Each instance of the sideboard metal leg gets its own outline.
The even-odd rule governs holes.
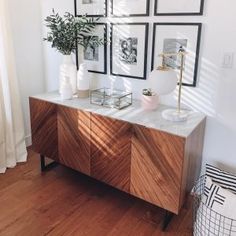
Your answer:
[[[53,162],[49,164],[46,165],[45,158],[45,156],[44,155],[40,155],[41,172],[42,171],[43,172],[47,171],[53,168],[59,164],[57,162]]]
[[[170,223],[174,215],[174,214],[166,210],[165,213],[164,219],[163,223],[162,230],[165,231]]]

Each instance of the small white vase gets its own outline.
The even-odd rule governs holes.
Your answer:
[[[70,78],[67,76],[66,75],[61,85],[61,99],[64,100],[68,100],[72,99],[73,95],[73,90],[71,85]]]
[[[90,76],[87,67],[87,65],[84,61],[81,65],[80,63],[78,74],[77,72],[77,85],[78,97],[82,98],[89,97],[90,81]]]
[[[72,55],[64,55],[63,58],[63,62],[60,67],[60,77],[59,88],[59,92],[61,95],[62,84],[67,76],[68,78],[69,76],[69,80],[71,84],[73,93],[74,95],[77,91],[77,81],[76,77],[77,69],[75,64],[72,59]]]

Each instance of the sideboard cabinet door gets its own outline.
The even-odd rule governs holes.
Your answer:
[[[34,151],[57,161],[58,159],[58,144],[57,121],[57,105],[44,101],[35,99],[30,97],[30,109],[31,119],[32,141],[32,146]]]
[[[183,164],[184,152],[185,139],[180,137],[168,134],[167,133],[151,129],[138,125],[134,125],[134,134],[132,140],[131,176],[131,194],[177,214],[179,210],[179,205],[181,190],[181,180]]]
[[[91,176],[108,184],[124,191],[129,192],[130,188],[130,175],[131,153],[131,147],[132,125],[126,122],[121,121],[102,116],[91,114]]]
[[[60,163],[71,168],[81,172],[85,174],[90,175],[90,113],[67,107],[63,106],[58,106],[58,127],[59,157]]]

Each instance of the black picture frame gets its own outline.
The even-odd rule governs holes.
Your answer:
[[[146,2],[146,12],[145,12],[142,14],[125,14],[117,15],[113,13],[114,11],[114,3],[113,1],[115,0],[110,0],[111,18],[112,17],[142,17],[149,16],[150,14],[150,0],[145,0]]]
[[[111,29],[110,38],[110,74],[114,76],[116,76],[130,78],[142,80],[146,80],[147,76],[147,63],[148,47],[148,43],[149,27],[149,23],[111,23],[110,31]],[[144,43],[144,62],[143,75],[142,77],[129,75],[114,73],[113,70],[113,40],[112,42],[113,36],[113,27],[116,25],[137,25],[144,26],[145,28],[145,39],[143,43]]]
[[[160,0],[155,0],[154,7],[154,16],[198,16],[203,15],[204,9],[205,0],[201,0],[200,5],[199,12],[181,12],[183,13],[179,12],[177,13],[173,12],[159,13],[158,12],[158,1]]]
[[[107,23],[106,23],[98,22],[100,23],[96,23],[96,25],[103,25],[104,27],[104,40],[105,42],[103,46],[104,48],[104,70],[102,71],[88,70],[88,72],[92,73],[103,74],[107,74],[107,42],[108,28]],[[78,52],[78,48],[77,46],[76,55],[76,61],[77,69],[79,69]]]
[[[191,84],[187,83],[183,83],[183,86],[194,87],[196,87],[197,84],[198,72],[199,58],[201,41],[202,23],[153,23],[153,39],[152,46],[151,65],[151,70],[155,69],[154,68],[155,55],[156,43],[156,36],[157,26],[161,25],[172,26],[194,26],[198,28],[197,30],[196,49],[195,60],[194,65],[193,80]]]
[[[100,14],[96,15],[92,14],[86,14],[86,16],[91,17],[107,17],[108,15],[108,0],[104,0],[104,14]],[[75,13],[74,11],[75,16],[81,17],[84,15],[78,14],[77,7],[77,1],[79,0],[74,0],[74,9]]]

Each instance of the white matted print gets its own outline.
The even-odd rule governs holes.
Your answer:
[[[203,14],[204,0],[155,0],[155,15],[201,15]]]
[[[111,74],[119,76],[140,79],[146,79],[147,54],[148,34],[148,23],[123,23],[119,24],[111,24],[111,53],[110,57],[111,63]]]
[[[165,38],[163,44],[163,53],[167,54],[170,53],[175,53],[188,51],[187,50],[188,39],[170,38]],[[164,66],[169,67],[173,69],[180,69],[181,67],[181,58],[175,55],[171,55],[173,56],[165,57],[164,60]]]
[[[108,73],[107,72],[107,46],[106,42],[107,38],[107,25],[104,23],[97,23],[97,24],[94,31],[92,35],[88,35],[87,37],[96,37],[99,39],[104,39],[104,45],[96,46],[90,46],[85,50],[84,48],[83,53],[82,57],[85,62],[86,62],[89,72],[104,74]]]
[[[107,0],[75,0],[76,2],[76,7],[77,15],[80,16],[84,15],[93,16],[101,16],[99,17],[106,16],[107,14]]]
[[[154,23],[153,41],[152,56],[152,70],[162,64],[162,58],[157,55],[163,53],[176,53],[184,50],[187,54],[185,58],[184,65],[183,81],[184,85],[191,86],[196,86],[197,75],[198,69],[198,65],[200,45],[201,29],[201,23]],[[180,58],[176,56],[170,56],[164,60],[164,64],[169,67],[175,70],[179,71],[180,67]]]
[[[151,0],[111,0],[111,14],[114,16],[147,16],[149,15],[150,1]]]

